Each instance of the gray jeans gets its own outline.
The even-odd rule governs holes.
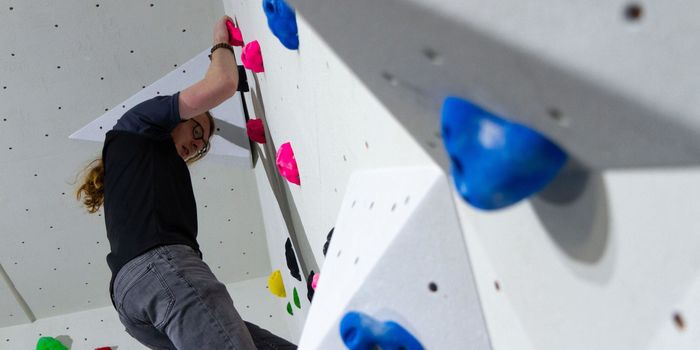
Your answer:
[[[224,284],[218,281],[211,271],[208,265],[201,260],[195,250],[186,245],[169,245],[155,248],[133,259],[121,268],[116,277],[113,288],[114,300],[120,320],[130,335],[144,345],[152,349],[219,349],[297,349],[294,345],[251,323],[244,322],[234,307],[233,301]]]

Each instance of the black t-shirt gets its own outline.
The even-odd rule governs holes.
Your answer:
[[[112,273],[109,290],[112,297],[115,278],[120,269],[132,259],[158,246],[176,244],[185,244],[190,246],[202,256],[197,241],[197,211],[189,171],[185,162],[178,154],[170,133],[180,121],[178,98],[179,92],[169,96],[159,96],[141,103],[126,112],[119,120],[112,130],[107,133],[102,153],[104,165],[104,206],[106,230],[111,249],[106,259]]]

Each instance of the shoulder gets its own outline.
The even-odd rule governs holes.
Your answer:
[[[140,103],[128,110],[118,121],[113,129],[116,130],[128,131],[145,134],[158,135],[169,133],[180,121],[180,115],[178,106],[179,92],[172,95],[157,96]]]

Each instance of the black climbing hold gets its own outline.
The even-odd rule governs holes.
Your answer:
[[[288,238],[285,245],[285,253],[288,267],[290,271],[291,276],[301,282],[301,277],[295,254],[292,245],[290,238]]]
[[[315,274],[316,273],[312,270],[309,275],[307,279],[307,297],[310,303],[312,301],[314,294],[315,291],[314,290],[312,287],[313,278]]]
[[[248,92],[249,90],[249,86],[247,80],[246,70],[244,66],[242,65],[237,65],[239,81],[238,79],[238,82],[237,91],[244,92]]]
[[[332,236],[334,229],[333,227],[329,232],[327,236],[327,240],[323,248],[323,255],[326,256],[327,252]]]

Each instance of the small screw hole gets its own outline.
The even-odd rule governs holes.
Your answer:
[[[685,329],[685,322],[682,316],[678,313],[674,313],[673,318],[674,323],[677,328],[682,331]]]
[[[442,57],[434,50],[430,48],[424,48],[422,52],[424,56],[430,60],[432,64],[436,65],[437,66],[442,65],[443,61]]]
[[[390,85],[394,86],[398,86],[399,84],[397,79],[391,74],[387,72],[383,72],[382,75],[382,76]]]
[[[431,292],[436,292],[438,289],[437,284],[433,282],[430,282],[428,287]]]
[[[567,126],[569,125],[569,121],[558,108],[549,108],[547,111],[548,116],[554,121],[558,123],[561,126]]]
[[[632,4],[628,4],[625,9],[624,14],[625,17],[628,21],[633,22],[640,20],[643,14],[643,8],[638,4],[634,3]]]

